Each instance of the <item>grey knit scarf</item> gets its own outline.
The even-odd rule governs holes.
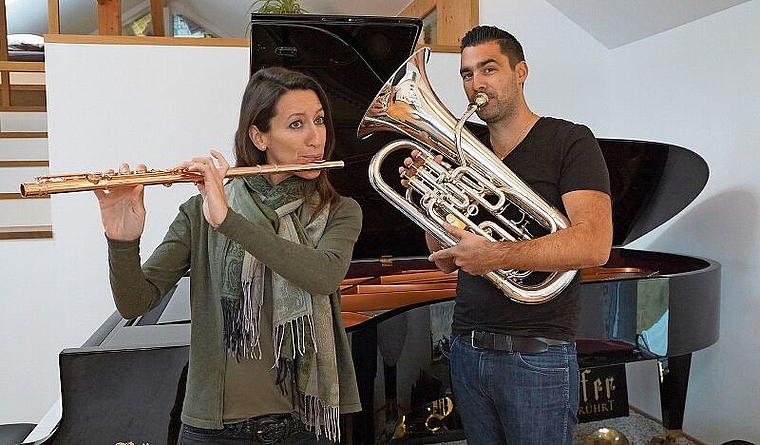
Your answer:
[[[278,368],[278,375],[287,375],[291,368],[296,374],[292,376],[299,398],[299,406],[303,422],[318,434],[323,433],[333,441],[339,440],[339,405],[338,372],[333,325],[334,321],[328,296],[311,294],[293,284],[275,272],[271,270],[271,292],[266,292],[273,297],[273,336],[275,356],[273,365]],[[315,247],[325,230],[329,211],[329,204],[313,215],[309,205],[304,205],[304,188],[308,183],[301,178],[291,177],[274,187],[260,175],[233,181],[225,187],[230,208],[256,224],[272,226],[279,236],[291,241]],[[261,359],[259,340],[259,319],[265,293],[265,265],[234,241],[216,243],[224,250],[220,253],[225,265],[222,287],[222,310],[224,317],[224,335],[229,356]]]

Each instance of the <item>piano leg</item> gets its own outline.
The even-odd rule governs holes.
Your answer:
[[[649,442],[651,443],[668,444],[675,443],[675,439],[683,435],[682,431],[691,361],[691,353],[682,356],[666,357],[658,360],[661,408],[663,425],[667,430],[667,435],[663,442]]]
[[[345,445],[365,445],[374,444],[375,423],[374,418],[374,381],[377,374],[377,332],[375,325],[351,333],[351,341],[352,353],[358,385],[360,399],[362,406],[362,411],[348,415],[345,420],[346,424],[345,432],[342,436],[341,443]]]

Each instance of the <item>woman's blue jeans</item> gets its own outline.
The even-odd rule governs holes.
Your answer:
[[[481,349],[474,348],[467,337],[455,336],[452,341],[450,358],[453,396],[455,405],[461,417],[466,438],[469,444],[486,445],[506,444],[513,445],[536,444],[573,445],[574,429],[578,422],[577,413],[579,401],[579,375],[576,349],[572,344],[552,346],[545,353],[529,354]]]

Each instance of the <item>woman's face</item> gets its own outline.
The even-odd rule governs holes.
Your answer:
[[[271,121],[270,130],[262,133],[256,126],[251,126],[249,130],[249,136],[258,149],[264,152],[267,164],[302,164],[315,162],[323,160],[326,138],[325,115],[322,105],[316,93],[311,90],[291,90],[282,95],[276,105],[276,111]],[[275,185],[294,174],[307,179],[314,179],[319,176],[320,170],[302,172],[273,174],[269,176],[270,182]]]

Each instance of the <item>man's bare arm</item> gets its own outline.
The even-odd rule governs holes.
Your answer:
[[[609,256],[612,240],[611,199],[606,193],[590,190],[580,190],[567,193],[562,197],[570,222],[570,227],[533,240],[513,242],[494,242],[452,226],[446,226],[446,230],[460,240],[456,245],[447,249],[442,249],[430,255],[430,260],[437,264],[444,261],[453,261],[454,265],[471,274],[481,275],[496,269],[506,269],[548,271],[578,269],[605,264]]]

